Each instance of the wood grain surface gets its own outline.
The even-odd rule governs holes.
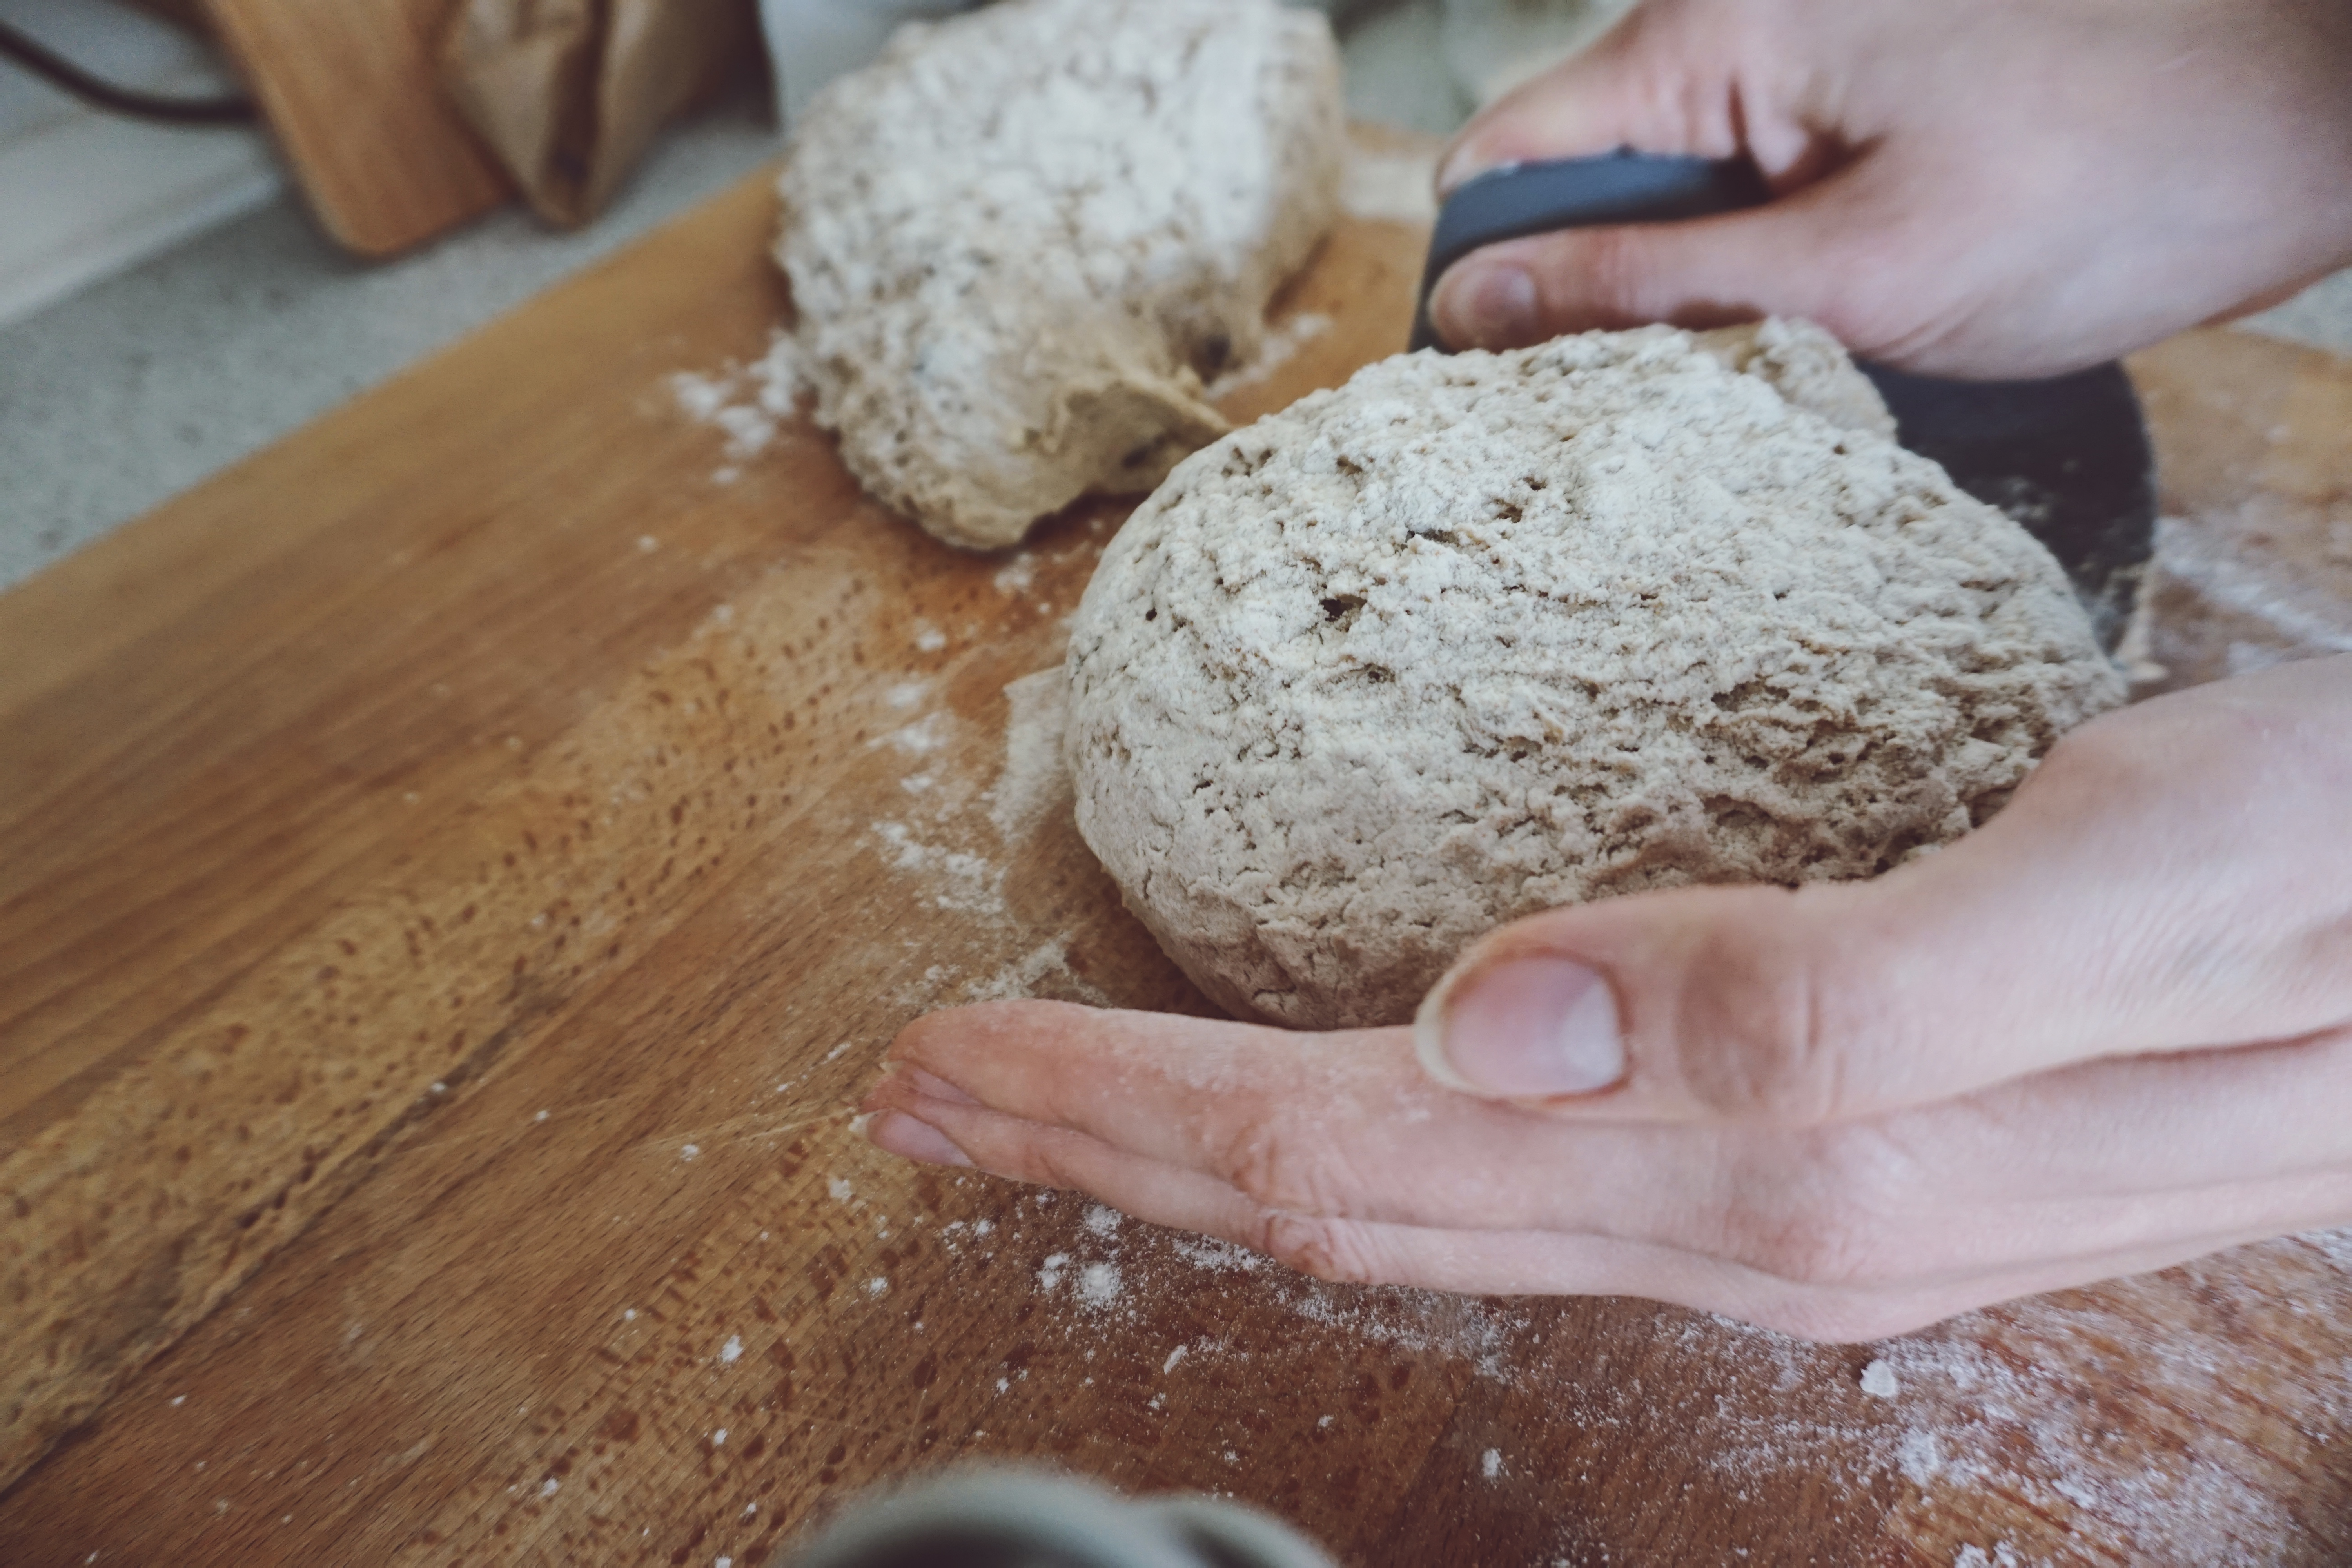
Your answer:
[[[1122,506],[1081,506],[1009,558],[952,552],[867,502],[805,420],[764,421],[746,374],[787,305],[764,254],[773,200],[759,179],[0,599],[0,1560],[11,1563],[755,1562],[870,1483],[963,1458],[1040,1458],[1137,1489],[1207,1488],[1272,1506],[1354,1564],[1717,1563],[2336,1563],[2352,1556],[2352,1245],[2302,1238],[1980,1314],[1882,1346],[1811,1347],[1636,1300],[1483,1300],[1328,1285],[1060,1196],[890,1162],[853,1135],[847,1112],[898,1026],[929,1007],[1002,994],[1206,1010],[1120,906],[1035,761],[1009,684],[1059,659],[1065,619]],[[2137,657],[2151,687],[2326,646],[2352,592],[2352,366],[2248,336],[2202,331],[2138,360],[2176,518]],[[1402,345],[1423,232],[1351,219],[1279,307],[1332,323],[1227,402],[1248,418]],[[677,374],[737,411],[725,429],[682,412]],[[1859,1386],[1874,1359],[1896,1375],[1893,1398]]]

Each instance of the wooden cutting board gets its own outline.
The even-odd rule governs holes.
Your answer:
[[[1122,507],[1082,506],[1009,558],[952,552],[865,500],[816,430],[760,413],[747,375],[787,304],[765,255],[773,199],[758,179],[0,599],[0,1560],[12,1564],[572,1562],[751,1564],[870,1481],[965,1458],[1036,1458],[1139,1489],[1201,1487],[1269,1505],[1358,1564],[1881,1562],[2322,1563],[2352,1557],[2352,1246],[2301,1239],[1978,1315],[1884,1346],[1808,1347],[1638,1300],[1481,1300],[1329,1285],[1057,1196],[881,1159],[848,1131],[848,1110],[900,1024],[939,1005],[1015,993],[1202,1011],[1078,843],[1010,684],[1058,660],[1066,617]],[[2137,360],[2165,468],[2175,550],[2233,541],[2235,578],[2189,550],[2143,652],[2182,679],[2336,634],[2276,612],[2272,588],[2352,603],[2352,365],[2251,336],[2201,331]],[[1350,219],[1281,305],[1300,346],[1226,405],[1249,418],[1402,344],[1423,232]],[[1859,1386],[1876,1359],[1897,1376],[1892,1399]]]

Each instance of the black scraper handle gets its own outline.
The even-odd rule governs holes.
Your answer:
[[[1762,204],[1770,194],[1759,174],[1748,161],[1639,154],[1627,152],[1600,157],[1508,163],[1486,171],[1458,186],[1446,200],[1437,220],[1422,281],[1410,347],[1415,350],[1441,346],[1429,316],[1429,300],[1442,274],[1472,251],[1503,241],[1573,227],[1671,220],[1717,215]]]
[[[2156,502],[2153,459],[2136,392],[2120,366],[2111,362],[2073,374],[2032,381],[1972,382],[1931,378],[1858,361],[1894,414],[1901,444],[1940,463],[1962,489],[2009,513],[2043,542],[2065,567],[2105,647],[2114,647],[2134,603],[2139,574],[2152,549]],[[1429,316],[1429,300],[1443,273],[1472,251],[1507,240],[1572,227],[1681,220],[1742,210],[1769,200],[1769,188],[1749,162],[1620,153],[1603,156],[1504,164],[1466,181],[1448,196],[1436,222],[1418,298],[1411,347],[1441,348]]]

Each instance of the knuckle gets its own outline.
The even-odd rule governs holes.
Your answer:
[[[1872,1223],[1849,1211],[1815,1207],[1761,1226],[1745,1237],[1736,1255],[1738,1261],[1776,1278],[1801,1285],[1847,1287],[1866,1283],[1878,1277],[1877,1234]]]
[[[1687,1091],[1701,1107],[1728,1119],[1786,1127],[1822,1127],[1874,1108],[1869,1064],[1883,1055],[1903,1059],[1902,1020],[1888,1010],[1872,976],[1887,966],[1872,950],[1875,936],[1855,921],[1810,927],[1786,903],[1752,911],[1760,917],[1720,922],[1706,934],[1686,969],[1679,1023],[1681,1071]]]
[[[1811,236],[1816,286],[1808,297],[1809,314],[1856,354],[1884,357],[1916,352],[1950,329],[1917,289],[1889,289],[1887,280],[1919,276],[1921,254],[1934,255],[1938,247],[1935,235],[1919,233],[1900,203],[1860,199],[1821,224]]]
[[[1261,1215],[1250,1243],[1256,1250],[1297,1271],[1326,1282],[1367,1285],[1386,1282],[1383,1268],[1364,1227],[1351,1223],[1288,1213],[1268,1212]]]
[[[1845,1289],[1883,1286],[1902,1280],[1917,1261],[1911,1238],[1921,1233],[1910,1200],[1916,1173],[1896,1147],[1873,1131],[1833,1128],[1814,1135],[1790,1182],[1758,1184],[1769,1196],[1751,1200],[1733,1214],[1726,1247],[1735,1260],[1775,1278],[1804,1286]]]
[[[999,1039],[1031,1037],[1050,1028],[1068,1005],[1056,1002],[1020,999],[960,1005],[925,1014],[906,1022],[894,1036],[887,1056],[891,1061],[929,1068],[969,1058]]]
[[[1089,1190],[1091,1173],[1075,1155],[1075,1149],[1062,1141],[1047,1136],[1024,1139],[1009,1148],[992,1152],[989,1163],[999,1173],[1035,1185],[1064,1190]]]
[[[1246,1198],[1264,1208],[1313,1215],[1345,1213],[1357,1185],[1341,1163],[1337,1150],[1322,1141],[1297,1137],[1253,1121],[1209,1135],[1218,1173]]]
[[[928,1060],[943,1044],[951,1044],[957,1036],[956,1020],[947,1013],[930,1013],[919,1016],[901,1026],[892,1039],[887,1055],[892,1063],[909,1061],[919,1063]]]
[[[1682,1069],[1690,1092],[1703,1106],[1730,1118],[1805,1125],[1828,1119],[1843,1098],[1837,1059],[1822,1037],[1821,977],[1804,953],[1787,952],[1748,922],[1718,926],[1708,934],[1686,972],[1692,988],[1682,1021],[1686,1047]]]

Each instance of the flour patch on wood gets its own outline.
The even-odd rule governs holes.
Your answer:
[[[1023,551],[1014,552],[992,578],[993,584],[1000,593],[1009,595],[1024,595],[1034,584],[1035,562],[1030,552]]]
[[[1180,1236],[1171,1244],[1175,1255],[1196,1268],[1223,1271],[1254,1272],[1271,1261],[1263,1255],[1235,1244],[1203,1236]]]
[[[1116,1000],[1074,972],[1068,963],[1068,937],[1053,937],[987,977],[970,985],[957,1000],[966,1003],[1036,996],[1053,982],[1051,989],[1098,1006],[1114,1005]]]
[[[1026,838],[1042,820],[1056,809],[1066,810],[1071,797],[1068,775],[1063,763],[1063,743],[1066,715],[1067,683],[1063,667],[1057,666],[1016,679],[1003,688],[1008,708],[1003,763],[990,795],[990,818],[1000,838],[1011,847]]]
[[[1123,1283],[1120,1272],[1114,1264],[1105,1261],[1095,1261],[1083,1265],[1078,1275],[1077,1297],[1083,1306],[1098,1310],[1112,1307],[1119,1301]]]
[[[2352,1321],[2352,1304],[2311,1276],[2323,1263],[2304,1237],[2220,1254],[2164,1275],[2009,1304],[1881,1344],[1869,1366],[1901,1394],[1896,1420],[1884,1418],[1889,1405],[1858,1379],[1850,1415],[1826,1420],[1786,1415],[1787,1401],[1766,1400],[1727,1414],[1711,1463],[1757,1476],[1805,1472],[1834,1455],[1838,1485],[1857,1488],[1890,1470],[1940,1504],[1937,1517],[1969,1517],[1977,1497],[2059,1521],[2088,1555],[2160,1562],[2267,1561],[2263,1552],[2295,1531],[2286,1510],[2300,1466],[2271,1456],[2257,1416],[2262,1386],[2294,1373],[2264,1365],[2258,1346],[2293,1342],[2289,1331],[2262,1335],[2262,1320],[2319,1312]],[[1683,1344],[1769,1394],[1814,1385],[1838,1364],[1840,1353],[1716,1318],[1684,1331]],[[2308,1374],[2326,1419],[2340,1421],[2352,1401],[2344,1365]],[[1986,1562],[2000,1561],[2000,1541],[1991,1537],[1967,1543]],[[2242,1410],[2255,1426],[2189,1414]],[[2269,1472],[2272,1484],[2249,1483],[2247,1471]],[[2242,1347],[2223,1333],[2250,1335]]]
[[[887,745],[908,756],[920,757],[939,750],[951,740],[955,725],[953,715],[942,710],[888,731],[869,744],[877,746]]]
[[[1365,1364],[1368,1350],[1433,1357],[1538,1405],[1570,1431],[1656,1434],[1665,1421],[1727,1493],[1747,1500],[1793,1483],[1820,1493],[1828,1507],[1877,1510],[1890,1482],[1898,1495],[1894,1532],[1935,1562],[2021,1562],[1998,1521],[2063,1531],[2089,1557],[2123,1562],[2263,1562],[2276,1542],[2308,1535],[2287,1510],[2305,1469],[2326,1460],[2324,1436],[2352,1405],[2352,1366],[2265,1367],[2254,1345],[2293,1342],[2277,1321],[2322,1312],[2352,1333],[2352,1303],[2336,1285],[2347,1237],[2333,1233],[2250,1247],[2160,1276],[2008,1305],[1874,1346],[1859,1368],[1850,1348],[1811,1344],[1721,1319],[1660,1309],[1645,1329],[1638,1313],[1612,1312],[1610,1331],[1596,1338],[1577,1325],[1588,1307],[1322,1284],[1231,1244],[1105,1218],[1117,1213],[1094,1205],[1060,1225],[1033,1194],[1010,1205],[1005,1245],[1033,1270],[1040,1309],[1028,1331],[1071,1357],[1091,1359],[1104,1314],[1137,1314],[1137,1302],[1182,1300],[1207,1319],[1280,1309],[1296,1328],[1249,1350],[1199,1333],[1155,1353],[1160,1378],[1194,1373],[1248,1388],[1285,1375],[1275,1357],[1295,1353],[1301,1370]],[[1709,1397],[1663,1411],[1646,1370],[1660,1359],[1707,1365]],[[2273,1423],[2261,1387],[2290,1374],[2325,1407],[2301,1437]],[[1500,1447],[1461,1451],[1464,1476],[1506,1482],[1516,1468]],[[1171,1408],[1164,1387],[1142,1404],[1155,1416]],[[1279,1423],[1290,1415],[1271,1397],[1261,1414]]]
[[[718,429],[725,437],[723,452],[729,465],[714,472],[713,478],[725,484],[740,474],[740,465],[760,457],[774,443],[783,424],[795,416],[807,388],[797,343],[788,332],[777,331],[765,355],[747,365],[730,362],[712,373],[680,372],[673,374],[667,381],[677,411],[694,423]]]
[[[2352,1277],[2352,1228],[2304,1233],[2294,1238],[2310,1247],[2341,1273]]]
[[[2352,511],[2263,494],[2228,509],[2191,517],[2168,516],[2157,520],[2153,552],[2118,656],[2130,676],[2136,699],[2301,659],[2352,652]]]
[[[995,917],[1004,916],[1005,908],[1001,889],[1003,871],[982,856],[923,841],[906,822],[887,819],[873,824],[872,832],[885,847],[887,860],[894,869],[922,879],[931,889],[929,901],[941,910]]]
[[[1015,918],[1006,894],[1007,882],[1028,845],[1051,824],[1070,817],[1070,787],[1062,755],[1066,682],[1057,664],[1006,684],[1001,755],[989,788],[976,791],[971,745],[951,712],[942,708],[899,722],[867,742],[868,750],[897,756],[908,770],[896,779],[909,810],[869,823],[866,841],[887,868],[912,888],[921,903],[961,916],[983,952],[993,947],[996,968],[977,973],[978,964],[932,963],[900,994],[901,1003],[917,1011],[965,1003],[1049,995],[1109,1006],[1114,999],[1083,975],[1072,961],[1068,932],[1040,936]],[[929,679],[902,679],[879,689],[876,710],[896,719],[919,711],[936,689]],[[1024,554],[1007,566],[1025,586],[1032,558]]]

